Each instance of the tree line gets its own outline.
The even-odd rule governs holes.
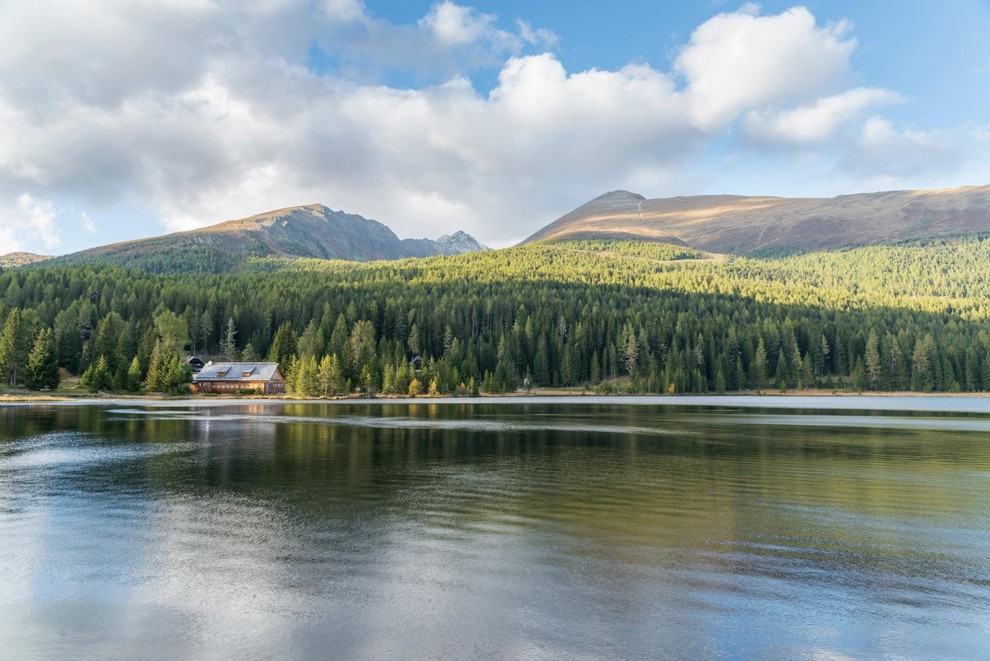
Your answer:
[[[656,393],[707,392],[818,387],[864,390],[977,391],[990,389],[990,240],[979,238],[866,248],[775,259],[714,259],[683,247],[637,242],[568,242],[457,256],[363,264],[337,261],[254,259],[242,273],[163,275],[109,265],[43,265],[0,272],[0,371],[6,384],[52,388],[52,366],[83,377],[83,384],[102,390],[180,391],[191,377],[181,358],[190,353],[216,358],[277,361],[283,365],[291,392],[315,397],[359,390],[380,393],[499,393],[522,387],[582,387]]]

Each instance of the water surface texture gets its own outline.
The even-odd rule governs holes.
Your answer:
[[[0,657],[15,659],[309,659],[511,658],[516,659],[742,658],[985,658],[990,647],[990,414],[949,412],[843,410],[834,400],[808,409],[677,406],[593,400],[576,403],[260,403],[2,407],[0,416]]]

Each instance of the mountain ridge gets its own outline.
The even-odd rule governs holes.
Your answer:
[[[65,263],[107,262],[161,272],[187,269],[218,272],[237,270],[244,260],[253,257],[274,257],[336,259],[350,261],[369,261],[458,254],[488,248],[463,231],[437,239],[401,239],[384,223],[355,214],[332,210],[321,203],[273,210],[245,218],[230,220],[206,227],[154,237],[99,246],[60,257],[58,261]],[[182,264],[182,269],[169,267],[171,263]]]
[[[528,237],[520,245],[541,241],[602,238],[649,240],[684,245],[707,252],[746,255],[801,252],[933,238],[990,231],[990,186],[970,186],[952,189],[888,191],[842,195],[830,198],[791,198],[768,196],[708,195],[648,199],[637,193],[621,190],[606,193],[565,214]]]

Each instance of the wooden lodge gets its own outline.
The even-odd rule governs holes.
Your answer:
[[[193,375],[193,387],[195,391],[205,393],[230,393],[246,391],[256,391],[263,394],[285,394],[285,378],[277,363],[243,363],[231,362],[215,363],[211,361],[203,366],[201,370]]]

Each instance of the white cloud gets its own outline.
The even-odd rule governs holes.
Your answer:
[[[875,88],[855,88],[839,94],[819,99],[809,104],[789,109],[772,108],[752,110],[745,115],[742,124],[743,133],[748,140],[757,144],[778,145],[807,145],[820,144],[833,137],[837,128],[857,118],[869,109],[902,101],[898,94],[887,90]]]
[[[942,174],[954,172],[963,166],[967,160],[968,150],[961,137],[942,131],[899,130],[887,119],[877,116],[868,119],[850,147],[844,164],[847,171],[898,182],[915,180],[920,176],[931,173]]]
[[[430,33],[442,48],[456,48],[470,45],[483,44],[496,53],[518,53],[524,45],[540,47],[553,47],[558,41],[557,37],[550,29],[534,28],[528,23],[518,18],[516,22],[518,33],[514,33],[497,28],[497,15],[481,12],[471,7],[459,5],[448,0],[432,5],[428,14],[418,21],[419,26]]]
[[[324,5],[324,11],[327,16],[333,20],[344,22],[352,22],[365,19],[365,4],[360,0],[325,0]]]
[[[476,41],[487,32],[492,30],[496,19],[494,15],[479,12],[472,8],[458,5],[446,0],[444,2],[434,5],[426,16],[419,21],[420,25],[429,28],[443,45],[460,45]]]
[[[0,206],[0,254],[24,250],[33,245],[42,245],[50,250],[59,244],[59,236],[55,222],[58,215],[53,201],[38,199],[27,193],[21,193],[13,205]]]
[[[86,232],[91,233],[95,233],[98,231],[96,226],[91,217],[85,212],[80,213],[79,221],[81,226]]]
[[[69,18],[54,0],[0,4],[0,199],[28,199],[27,208],[0,209],[0,241],[29,236],[33,246],[56,240],[55,219],[43,220],[61,205],[88,211],[134,199],[154,211],[168,229],[186,229],[289,205],[321,202],[384,221],[403,236],[434,236],[462,228],[495,245],[522,238],[564,211],[604,191],[625,186],[651,195],[691,193],[690,166],[731,127],[740,127],[740,149],[772,143],[785,149],[838,149],[845,172],[889,174],[908,161],[916,174],[929,167],[915,152],[935,157],[929,166],[944,169],[966,156],[959,148],[940,149],[938,136],[899,130],[887,120],[862,116],[898,99],[892,91],[843,87],[855,43],[846,24],[820,26],[805,8],[763,17],[755,5],[710,19],[696,30],[668,73],[643,63],[612,70],[568,71],[556,55],[531,50],[555,45],[556,35],[518,20],[513,33],[501,29],[495,16],[449,2],[437,3],[418,24],[394,25],[369,15],[360,0],[253,0],[250,4],[189,2],[167,11],[125,0],[80,3]],[[425,66],[433,83],[400,90],[353,74],[359,55],[408,72]],[[479,63],[494,63],[499,75],[494,90],[480,93],[467,77]],[[305,68],[314,42],[346,63],[319,73]]]
[[[521,19],[517,19],[516,23],[519,30],[519,36],[522,41],[528,44],[549,48],[553,48],[557,46],[560,38],[553,31],[543,28],[535,28],[528,22]]]
[[[721,14],[700,25],[675,61],[675,70],[684,77],[689,91],[692,116],[699,127],[712,130],[727,125],[743,110],[773,104],[806,102],[836,88],[849,70],[849,57],[855,46],[855,40],[848,36],[849,24],[840,23],[819,27],[813,15],[804,7],[793,8],[774,16],[758,16],[754,5],[747,5],[739,12]]]

